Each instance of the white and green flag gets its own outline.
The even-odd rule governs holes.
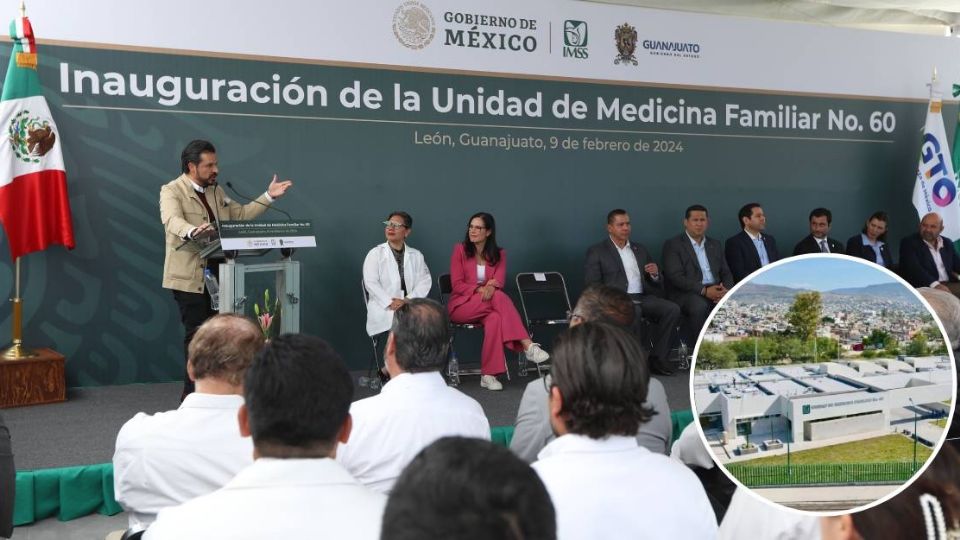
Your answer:
[[[939,91],[932,89],[922,140],[919,162],[913,194],[913,203],[920,218],[928,213],[935,212],[942,217],[944,225],[943,235],[953,240],[960,240],[960,198],[958,198],[957,180],[955,176],[941,111],[942,107],[942,99]]]

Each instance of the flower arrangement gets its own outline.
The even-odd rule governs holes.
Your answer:
[[[273,324],[279,313],[280,298],[276,298],[271,307],[271,301],[269,289],[264,290],[264,301],[262,310],[259,303],[254,303],[253,309],[258,323],[265,339],[269,339],[272,334]]]

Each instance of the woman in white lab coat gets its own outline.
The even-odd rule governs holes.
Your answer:
[[[363,266],[363,280],[369,297],[367,305],[367,322],[366,327],[368,335],[373,336],[390,331],[395,310],[409,298],[425,298],[431,289],[431,275],[421,252],[409,246],[405,242],[412,229],[412,218],[407,212],[397,211],[391,213],[384,223],[386,242],[375,247],[367,254]]]

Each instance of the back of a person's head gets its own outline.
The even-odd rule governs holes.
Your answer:
[[[583,291],[573,312],[586,322],[602,322],[625,328],[629,327],[634,323],[635,313],[633,302],[627,293],[623,290],[603,284],[592,284]]]
[[[247,372],[244,387],[245,404],[248,412],[250,429],[255,447],[266,457],[284,457],[284,449],[293,450],[290,455],[317,450],[324,453],[334,448],[337,436],[347,417],[354,392],[352,379],[340,356],[323,339],[303,334],[284,334],[274,339],[258,354]]]
[[[551,540],[556,538],[556,524],[554,508],[545,487],[533,469],[507,449],[484,440],[448,436],[439,440],[422,450],[404,470],[390,494],[383,518],[381,540]]]
[[[860,537],[865,539],[884,538],[923,538],[927,529],[920,497],[926,494],[935,497],[941,506],[946,527],[950,529],[960,527],[960,455],[949,443],[945,443],[926,470],[908,487],[886,502],[863,511],[852,514],[854,526]]]
[[[247,317],[235,314],[218,314],[204,322],[197,330],[188,347],[188,357],[196,380],[208,378],[219,379],[234,385],[240,385],[243,381],[245,372],[250,365],[256,353],[263,347],[264,341],[263,334],[257,325]]]
[[[449,321],[446,309],[435,301],[428,299],[410,299],[396,310],[391,331],[394,339],[396,362],[403,371],[412,373],[434,371],[440,371],[447,363],[450,344],[450,336]]]
[[[560,416],[569,432],[597,439],[610,435],[636,435],[640,425],[652,418],[653,411],[645,406],[649,381],[649,373],[638,342],[628,331],[605,323],[586,322],[567,330],[556,339],[552,359],[552,384],[558,388],[562,397]]]

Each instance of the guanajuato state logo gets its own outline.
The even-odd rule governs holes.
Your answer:
[[[616,28],[615,33],[615,38],[618,54],[614,61],[615,65],[623,64],[626,65],[631,64],[635,66],[639,64],[634,55],[638,36],[635,27],[625,23]]]
[[[9,141],[17,158],[26,163],[39,163],[41,158],[51,150],[56,141],[56,135],[51,126],[50,121],[39,116],[31,117],[29,110],[23,110],[13,117],[8,128]]]
[[[393,32],[400,43],[406,47],[417,50],[421,49],[430,44],[436,34],[436,26],[431,12],[427,6],[415,0],[411,0],[402,3],[396,10],[393,19]]]

